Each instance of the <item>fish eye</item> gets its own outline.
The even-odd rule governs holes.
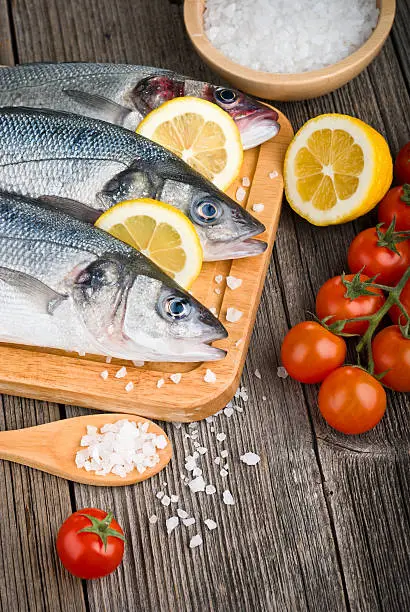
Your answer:
[[[221,103],[224,104],[229,105],[234,103],[237,99],[237,93],[233,90],[227,88],[223,88],[221,87],[216,90],[214,95],[216,100]]]
[[[172,297],[167,299],[165,303],[165,310],[170,317],[175,320],[181,320],[187,318],[191,312],[191,308],[189,303],[187,299],[180,297]]]
[[[192,211],[192,215],[195,221],[203,225],[209,225],[215,222],[220,216],[221,209],[219,205],[215,202],[210,199],[203,199],[198,202],[193,206]]]

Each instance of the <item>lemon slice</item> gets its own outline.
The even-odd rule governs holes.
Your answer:
[[[177,209],[165,203],[145,198],[121,202],[101,215],[94,225],[137,249],[153,261],[165,272],[184,288],[188,289],[200,273],[202,264],[202,248],[196,231],[191,221]]]
[[[287,151],[284,171],[286,195],[289,203],[296,212],[314,225],[322,226],[341,223],[352,220],[368,212],[380,201],[390,186],[392,179],[392,161],[388,145],[384,138],[374,129],[360,120],[349,116],[337,114],[328,114],[319,116],[307,122],[295,136]]]
[[[216,105],[205,100],[193,97],[181,97],[170,100],[148,114],[138,126],[137,132],[169,149],[192,167],[211,181],[221,190],[225,190],[237,177],[240,171],[243,159],[243,150],[239,131],[233,119],[223,110]]]

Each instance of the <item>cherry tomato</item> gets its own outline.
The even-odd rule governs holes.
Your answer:
[[[329,425],[338,431],[347,434],[359,434],[369,431],[382,419],[386,408],[386,393],[381,384],[368,373],[358,367],[346,366],[335,370],[325,379],[320,388],[318,400],[320,412]]]
[[[373,356],[375,367],[375,373],[378,374],[388,371],[381,379],[382,383],[394,390],[402,392],[410,392],[410,340],[405,338],[401,332],[399,326],[390,326],[379,332],[374,338],[372,344]]]
[[[327,321],[328,325],[336,321],[371,315],[378,311],[384,303],[385,299],[383,293],[380,289],[373,287],[366,289],[371,291],[373,295],[366,295],[351,299],[345,296],[347,289],[343,283],[341,276],[337,276],[326,281],[319,290],[316,300],[316,315],[321,319],[332,315],[332,318]],[[367,329],[369,324],[367,321],[360,321],[345,324],[342,332],[363,335]],[[351,274],[344,277],[346,281],[351,282],[355,280],[355,275]],[[369,277],[361,273],[360,278],[361,282],[368,281]]]
[[[363,231],[356,236],[349,247],[348,254],[348,264],[351,272],[358,272],[362,270],[367,275],[371,277],[377,275],[376,283],[393,286],[398,282],[407,268],[410,264],[410,244],[409,240],[397,243],[396,247],[399,254],[395,253],[387,247],[377,245],[379,238],[375,227]]]
[[[410,183],[410,141],[400,150],[397,156],[394,166],[394,173],[399,183]]]
[[[410,278],[405,285],[400,295],[400,301],[404,307],[408,315],[410,316]],[[398,306],[394,305],[389,311],[389,315],[391,319],[396,325],[400,323],[400,324],[404,325],[406,322],[405,318]]]
[[[405,185],[392,188],[386,195],[380,203],[378,209],[378,216],[379,222],[384,224],[384,227],[388,228],[395,216],[396,220],[395,227],[396,231],[401,230],[410,230],[410,184],[405,184]]]
[[[282,362],[290,376],[301,382],[308,383],[314,383],[321,382],[331,372],[343,363],[346,355],[346,345],[343,339],[330,332],[318,323],[314,322],[302,322],[293,327],[286,335],[282,344],[281,353]]]
[[[124,552],[124,534],[118,523],[113,519],[112,514],[95,508],[85,508],[74,513],[65,521],[58,532],[56,545],[58,554],[62,563],[68,571],[79,578],[88,579],[100,578],[113,572],[121,562]]]

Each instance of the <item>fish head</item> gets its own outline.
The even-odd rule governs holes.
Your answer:
[[[145,115],[165,102],[174,98],[184,96],[193,96],[203,98],[216,104],[230,115],[235,122],[240,132],[244,149],[249,149],[259,145],[276,136],[280,129],[278,121],[278,112],[255,99],[236,89],[222,86],[216,86],[206,82],[192,80],[170,75],[153,75],[140,80],[134,88],[131,94],[131,101],[138,111]]]
[[[265,230],[264,225],[237,203],[202,176],[187,166],[177,158],[169,159],[162,169],[162,178],[164,182],[160,199],[180,209],[193,223],[201,241],[205,261],[211,261],[240,258],[260,254],[265,251],[267,245],[263,241],[252,239]]]
[[[95,260],[78,274],[73,284],[72,295],[77,311],[87,330],[101,346],[111,347],[111,353],[127,359],[140,359],[150,361],[209,361],[223,358],[226,352],[210,345],[212,341],[228,337],[225,328],[213,314],[179,286],[143,255],[131,249],[128,255],[110,253]]]

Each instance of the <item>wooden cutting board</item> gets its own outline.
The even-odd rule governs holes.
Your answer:
[[[237,181],[230,187],[228,194],[234,199],[243,177],[249,177],[252,185],[246,189],[246,197],[242,204],[266,225],[266,232],[261,236],[269,245],[264,254],[253,258],[230,261],[206,263],[191,292],[207,307],[214,307],[229,334],[229,338],[214,344],[228,351],[226,358],[217,362],[193,364],[146,364],[142,367],[135,367],[132,363],[116,360],[107,365],[103,357],[89,356],[84,357],[48,349],[4,344],[0,344],[0,392],[102,410],[137,414],[152,419],[190,422],[202,419],[220,410],[233,396],[238,386],[245,360],[278,225],[283,193],[283,181],[282,170],[285,153],[294,132],[287,118],[279,111],[280,133],[275,138],[257,148],[245,152],[243,167]],[[237,323],[226,322],[226,311],[231,306],[244,313]],[[227,288],[225,278],[229,274],[242,279],[242,286],[235,290]],[[203,380],[208,367],[216,376],[216,383],[207,383]],[[127,377],[118,379],[114,375],[123,364],[127,369]],[[170,374],[178,372],[183,376],[177,385],[170,380]],[[264,210],[258,213],[251,211],[254,203],[264,203]],[[130,380],[135,387],[129,393],[124,388]],[[109,374],[107,381],[102,379],[101,373],[105,369]],[[223,281],[219,284],[214,280],[217,275],[223,275]],[[157,383],[162,377],[165,382],[159,389]],[[272,178],[268,175],[278,173]]]

